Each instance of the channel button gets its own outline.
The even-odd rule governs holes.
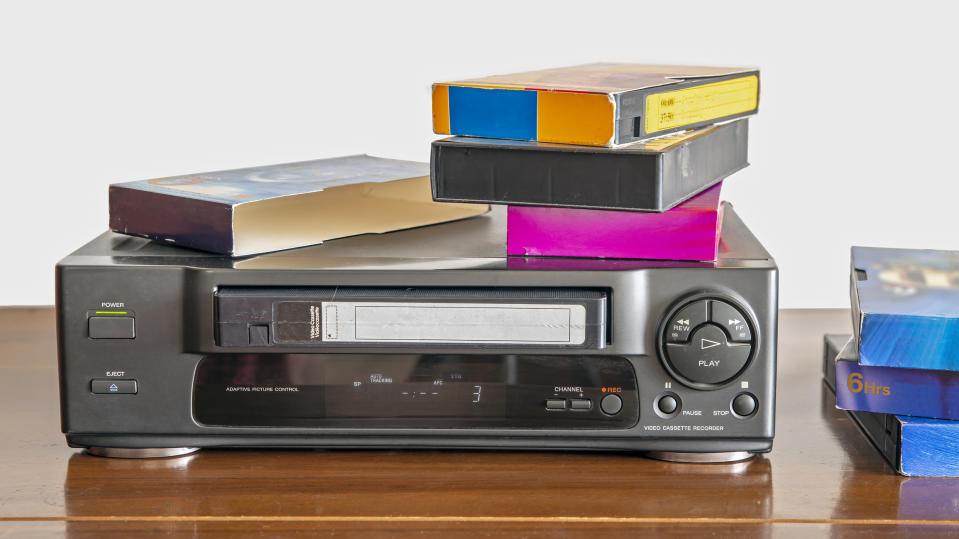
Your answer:
[[[591,410],[591,399],[570,399],[570,409],[575,410]]]
[[[566,410],[566,399],[547,399],[545,406],[547,410]]]

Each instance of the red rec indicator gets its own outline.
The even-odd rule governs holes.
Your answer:
[[[620,393],[622,392],[622,388],[620,387],[602,387],[602,392],[605,393]]]

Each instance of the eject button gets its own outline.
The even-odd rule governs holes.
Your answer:
[[[91,381],[91,392],[95,394],[136,394],[138,391],[136,380],[104,379],[95,379]]]

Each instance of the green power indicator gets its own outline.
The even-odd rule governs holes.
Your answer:
[[[128,314],[128,312],[126,311],[96,311],[95,314]]]

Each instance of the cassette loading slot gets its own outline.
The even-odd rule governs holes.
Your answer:
[[[586,289],[480,288],[349,288],[338,287],[275,288],[223,287],[217,293],[217,315],[218,345],[226,347],[251,346],[371,347],[474,346],[507,346],[600,349],[605,345],[608,294],[604,291]]]
[[[585,340],[586,310],[584,306],[573,304],[505,304],[378,302],[337,302],[322,302],[323,312],[321,339],[332,342],[405,342],[562,344],[581,345]]]

